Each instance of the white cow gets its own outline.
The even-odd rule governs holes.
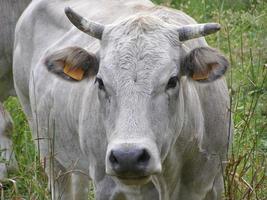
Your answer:
[[[17,1],[11,0],[0,0],[0,151],[1,158],[0,165],[0,179],[6,177],[8,169],[14,169],[16,166],[14,155],[12,152],[12,144],[11,137],[12,121],[9,114],[5,111],[1,103],[1,101],[5,101],[9,95],[15,95],[13,84],[12,71],[12,56],[14,36],[15,26],[18,19],[22,12],[25,8],[30,2],[30,0],[21,0]],[[10,163],[7,167],[5,163]]]
[[[21,0],[17,1],[11,0],[0,0],[0,101],[4,101],[8,96],[15,94],[13,86],[12,71],[12,58],[13,46],[15,26],[18,19],[23,11],[30,2],[30,0]]]
[[[223,189],[222,176],[222,163],[226,158],[227,148],[230,136],[229,129],[229,99],[227,87],[223,76],[229,64],[223,55],[208,46],[203,36],[219,31],[220,26],[214,23],[198,24],[189,16],[180,11],[156,6],[145,0],[98,0],[40,0],[33,1],[17,24],[14,54],[14,70],[15,88],[30,122],[35,137],[40,137],[38,144],[43,159],[49,161],[46,168],[52,187],[52,199],[87,199],[88,177],[93,181],[97,200],[134,200],[149,199],[172,200],[212,200],[219,199]]]
[[[0,150],[1,154],[0,171],[0,179],[2,179],[6,177],[7,175],[7,170],[14,170],[17,168],[17,164],[15,160],[14,154],[12,152],[12,144],[11,140],[10,140],[13,127],[12,122],[12,120],[8,112],[5,111],[3,106],[0,101],[0,145],[1,149]]]

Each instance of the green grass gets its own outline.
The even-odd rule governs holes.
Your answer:
[[[231,106],[234,124],[234,134],[233,141],[225,174],[225,200],[239,200],[243,199],[254,200],[262,200],[267,199],[267,86],[267,48],[267,4],[265,0],[183,0],[155,0],[154,2],[182,10],[190,15],[199,22],[219,22],[222,26],[222,30],[216,34],[206,37],[210,45],[221,50],[229,59],[231,63],[231,68],[227,74],[227,78],[232,101]],[[4,182],[5,199],[11,199],[12,194],[23,197],[26,199],[49,199],[49,194],[45,183],[46,179],[43,171],[40,166],[27,122],[19,104],[17,98],[11,98],[5,102],[5,106],[12,116],[15,123],[15,128],[13,137],[14,145],[14,152],[19,164],[19,172],[9,175],[10,179],[16,181],[17,190],[17,194],[14,193],[14,188],[9,181]]]
[[[15,181],[15,183],[11,185],[12,181],[7,180],[4,182],[6,190],[4,193],[5,195],[5,199],[11,199],[17,197],[21,197],[32,200],[37,200],[48,199],[49,193],[47,187],[47,179],[39,161],[37,153],[27,120],[25,116],[17,98],[15,97],[10,97],[4,104],[5,108],[9,111],[14,122],[14,129],[12,137],[13,141],[13,146],[16,159],[18,162],[18,166],[19,170],[13,174],[9,174],[9,179]],[[16,189],[13,188],[15,184]]]

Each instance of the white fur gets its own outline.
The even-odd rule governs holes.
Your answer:
[[[55,142],[55,160],[64,171],[77,169],[90,176],[94,183],[96,195],[96,199],[116,199],[124,197],[128,199],[195,200],[212,200],[204,197],[209,193],[221,190],[222,184],[218,187],[214,185],[221,177],[220,159],[224,160],[226,153],[227,135],[229,115],[228,110],[229,99],[224,79],[201,85],[185,77],[180,78],[176,88],[164,91],[169,78],[179,73],[181,59],[187,51],[200,46],[208,46],[203,38],[188,41],[181,45],[174,28],[177,24],[182,25],[197,23],[184,13],[163,8],[152,8],[153,4],[147,1],[140,0],[126,1],[92,1],[78,0],[62,1],[35,1],[27,10],[17,26],[14,62],[14,73],[16,89],[32,126],[33,134],[37,136],[37,120],[39,137],[52,138]],[[51,74],[46,70],[43,61],[46,56],[57,50],[73,45],[82,47],[92,52],[100,51],[100,67],[97,76],[103,79],[105,86],[105,92],[99,90],[93,79],[86,79],[78,83],[66,82]],[[147,148],[151,154],[152,160],[150,170],[158,169],[158,173],[151,175],[151,182],[145,185],[127,186],[117,179],[106,174],[109,170],[109,164],[106,158],[107,153],[115,145],[135,145]],[[63,12],[65,6],[69,6],[85,17],[103,24],[113,24],[106,27],[100,42],[79,31],[68,22]],[[48,140],[41,140],[41,151],[42,157],[48,157],[51,153]],[[86,199],[86,195],[76,193],[75,198]],[[149,8],[141,10],[144,6]],[[66,196],[65,199],[73,199]]]

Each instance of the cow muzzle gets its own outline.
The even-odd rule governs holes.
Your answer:
[[[134,143],[130,143],[114,143],[108,146],[108,150],[106,156],[106,172],[107,174],[117,178],[121,182],[127,185],[141,185],[147,183],[150,179],[152,174],[157,174],[161,172],[161,164],[158,152],[154,144]]]

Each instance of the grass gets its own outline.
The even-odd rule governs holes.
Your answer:
[[[17,98],[15,97],[10,97],[4,104],[5,108],[9,111],[11,115],[15,125],[13,133],[13,145],[15,156],[18,162],[18,171],[12,174],[9,174],[9,179],[14,181],[12,182],[7,180],[4,182],[5,196],[4,200],[9,199],[24,198],[28,200],[37,200],[48,199],[49,193],[47,187],[47,179],[42,168],[38,158],[38,152],[37,152],[33,141],[28,123]],[[15,185],[16,189],[12,186]]]
[[[219,22],[222,26],[222,30],[216,34],[206,37],[210,45],[219,49],[228,57],[231,63],[231,68],[228,72],[227,77],[231,99],[231,110],[233,115],[234,129],[234,133],[233,142],[229,152],[228,164],[225,171],[225,189],[224,200],[267,200],[267,85],[267,57],[266,53],[267,41],[267,4],[265,0],[238,0],[234,1],[226,0],[155,0],[156,3],[166,5],[184,11],[200,22]],[[3,182],[5,199],[11,199],[15,197],[22,197],[26,199],[49,199],[49,193],[46,184],[47,179],[38,161],[38,154],[35,150],[28,125],[17,99],[13,97],[8,99],[4,105],[11,114],[15,123],[15,128],[13,136],[14,146],[14,152],[19,164],[19,169],[17,173],[9,174],[10,179]],[[16,187],[14,189],[14,180]]]

